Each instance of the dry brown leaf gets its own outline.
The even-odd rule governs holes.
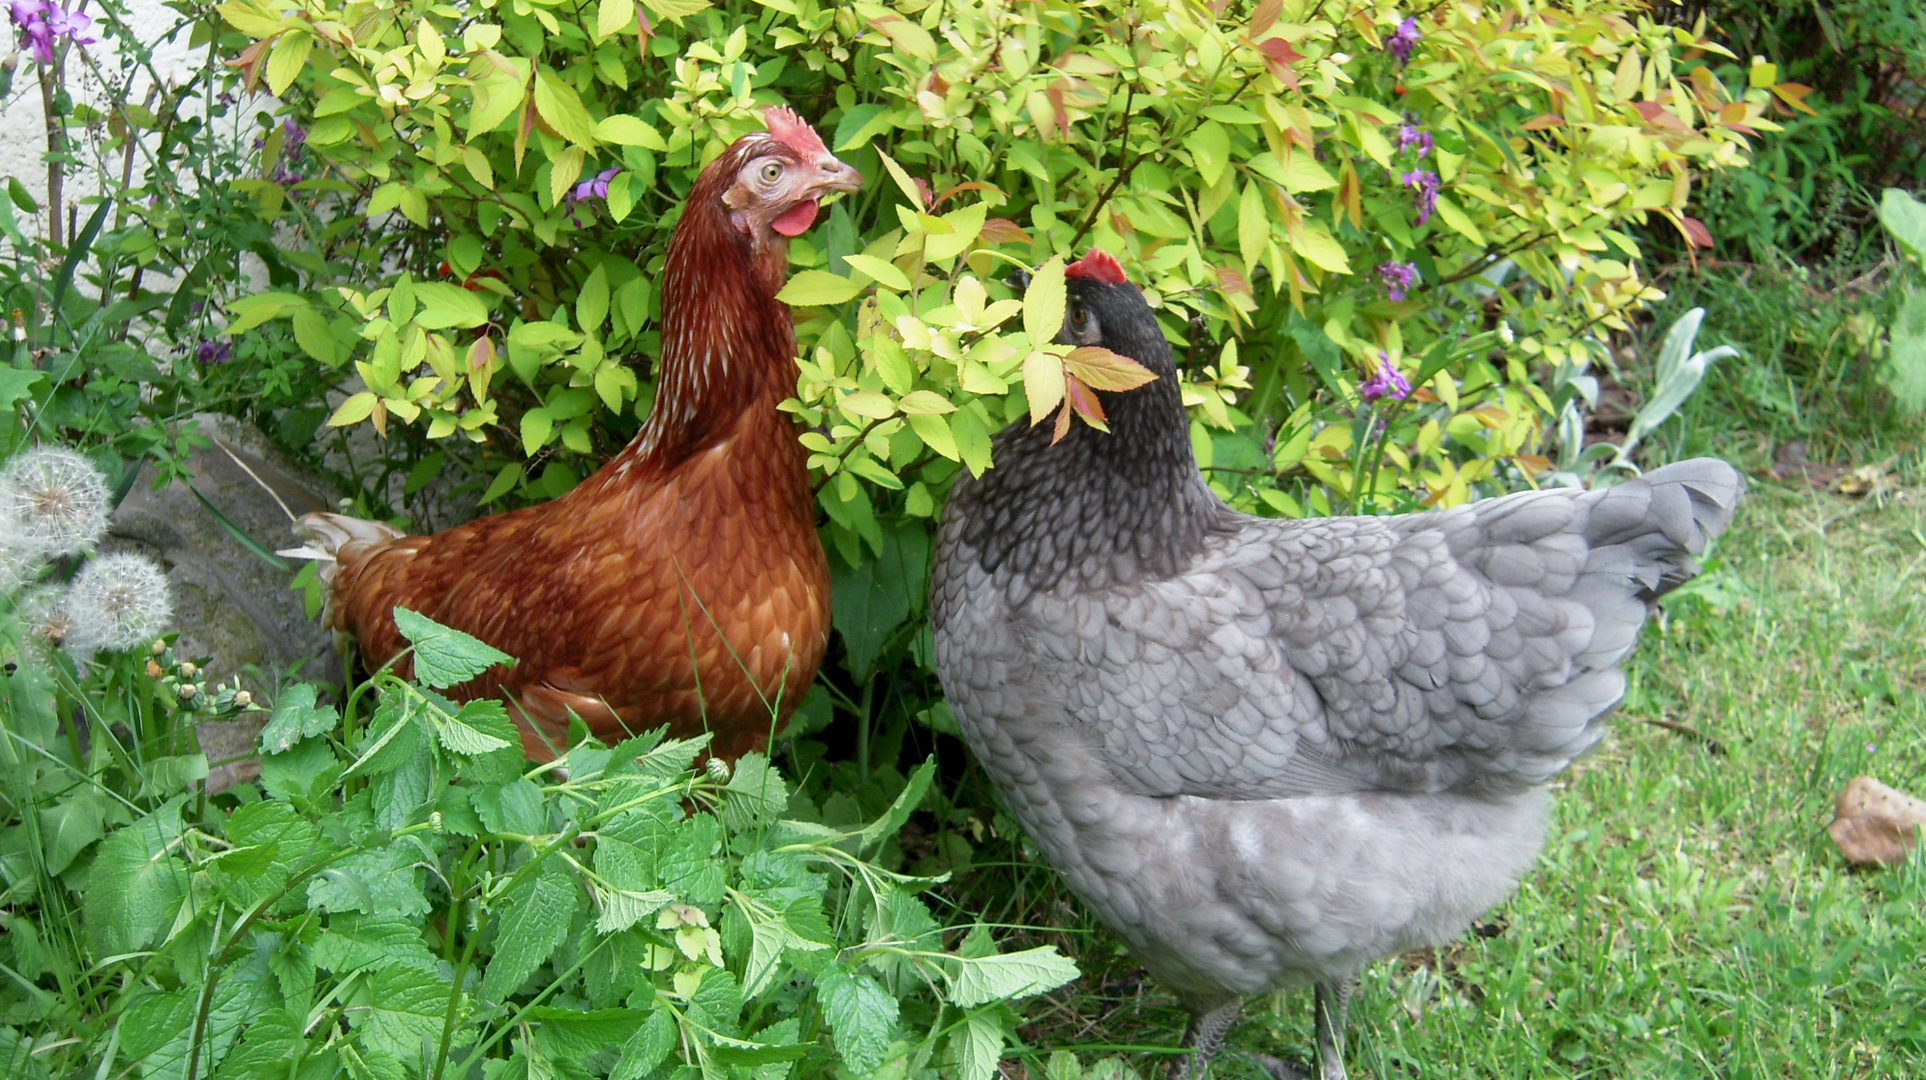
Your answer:
[[[1868,776],[1859,776],[1850,781],[1835,799],[1835,817],[1826,830],[1849,862],[1860,865],[1895,865],[1904,861],[1911,847],[1917,842],[1919,829],[1926,826],[1926,801],[1904,794]]]

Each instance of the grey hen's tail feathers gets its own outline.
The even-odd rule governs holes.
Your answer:
[[[1656,579],[1648,582],[1642,598],[1649,601],[1683,583],[1698,571],[1692,557],[1703,554],[1709,542],[1727,528],[1745,491],[1745,480],[1730,464],[1712,457],[1674,463],[1607,490],[1591,511],[1586,539],[1594,548],[1624,546],[1641,560],[1663,568]]]

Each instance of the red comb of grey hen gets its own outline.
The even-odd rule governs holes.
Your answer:
[[[1126,279],[1122,266],[1116,259],[1101,249],[1093,247],[1083,258],[1065,267],[1065,276],[1090,279],[1113,285],[1123,283]]]
[[[812,127],[786,106],[778,106],[768,109],[763,116],[764,122],[772,137],[806,158],[826,156],[829,152],[817,133]]]

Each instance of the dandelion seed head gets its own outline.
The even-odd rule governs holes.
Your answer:
[[[17,544],[0,542],[0,595],[12,596],[36,581],[44,565],[44,555],[33,548]]]
[[[31,551],[55,555],[78,553],[91,548],[106,533],[109,490],[105,480],[90,460],[74,450],[56,446],[39,446],[17,455],[0,475],[0,523],[11,527],[13,546]]]
[[[153,561],[139,554],[117,553],[93,559],[75,576],[67,602],[73,625],[72,643],[81,648],[122,650],[144,647],[166,627],[173,614],[166,576]]]
[[[60,585],[50,585],[30,589],[20,595],[14,605],[13,616],[22,633],[22,639],[28,644],[47,649],[59,647],[71,637],[73,627],[67,604],[67,587]]]

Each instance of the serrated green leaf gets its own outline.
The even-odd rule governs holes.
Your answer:
[[[1080,973],[1072,960],[1059,954],[1054,946],[1045,946],[1014,953],[971,958],[957,957],[945,963],[951,1002],[965,1009],[991,1002],[1027,996],[1056,988],[1078,977]]]
[[[450,751],[467,756],[476,756],[519,745],[519,734],[501,701],[492,698],[472,701],[464,704],[456,715],[444,719],[437,724],[437,735],[442,745]]]
[[[576,301],[577,325],[583,332],[593,333],[599,330],[607,316],[610,297],[606,267],[598,264],[582,285]]]
[[[666,1009],[655,1008],[623,1047],[622,1051],[609,1075],[609,1080],[637,1080],[652,1073],[667,1057],[677,1042],[678,1028],[673,1018]]]
[[[535,835],[547,832],[548,824],[539,787],[524,778],[512,783],[475,789],[470,797],[475,810],[485,827],[492,833],[516,835]]]
[[[83,896],[82,921],[99,955],[115,955],[145,949],[165,927],[171,925],[188,888],[189,871],[171,851],[181,829],[180,809],[182,798],[177,796],[140,820],[109,835],[96,851],[89,886]]]
[[[427,617],[397,606],[392,612],[397,628],[414,646],[413,663],[415,676],[425,684],[440,689],[458,685],[481,674],[497,664],[514,664],[514,658],[462,632],[435,622]]]
[[[829,1023],[837,1053],[855,1075],[873,1075],[885,1062],[899,1017],[897,999],[869,975],[850,971],[838,962],[830,965],[817,977],[816,984],[824,1018]]]
[[[496,908],[500,922],[495,939],[495,952],[488,964],[480,991],[483,1000],[503,1002],[562,944],[582,895],[571,879],[558,870],[545,868],[543,873],[531,876],[504,897]]]
[[[437,970],[438,960],[429,950],[422,936],[422,928],[412,921],[388,915],[372,916],[349,911],[331,915],[327,929],[315,941],[312,955],[314,964],[337,975],[345,975],[364,968],[396,964],[431,973]]]
[[[311,684],[294,684],[282,693],[260,734],[258,744],[262,754],[283,754],[300,740],[331,733],[339,725],[339,715],[333,707],[317,705],[317,689]]]
[[[368,1052],[389,1054],[400,1060],[419,1060],[424,1040],[432,1041],[440,1036],[453,987],[438,975],[400,964],[377,967],[367,981],[366,991],[357,1008],[345,1011],[358,1044]]]

